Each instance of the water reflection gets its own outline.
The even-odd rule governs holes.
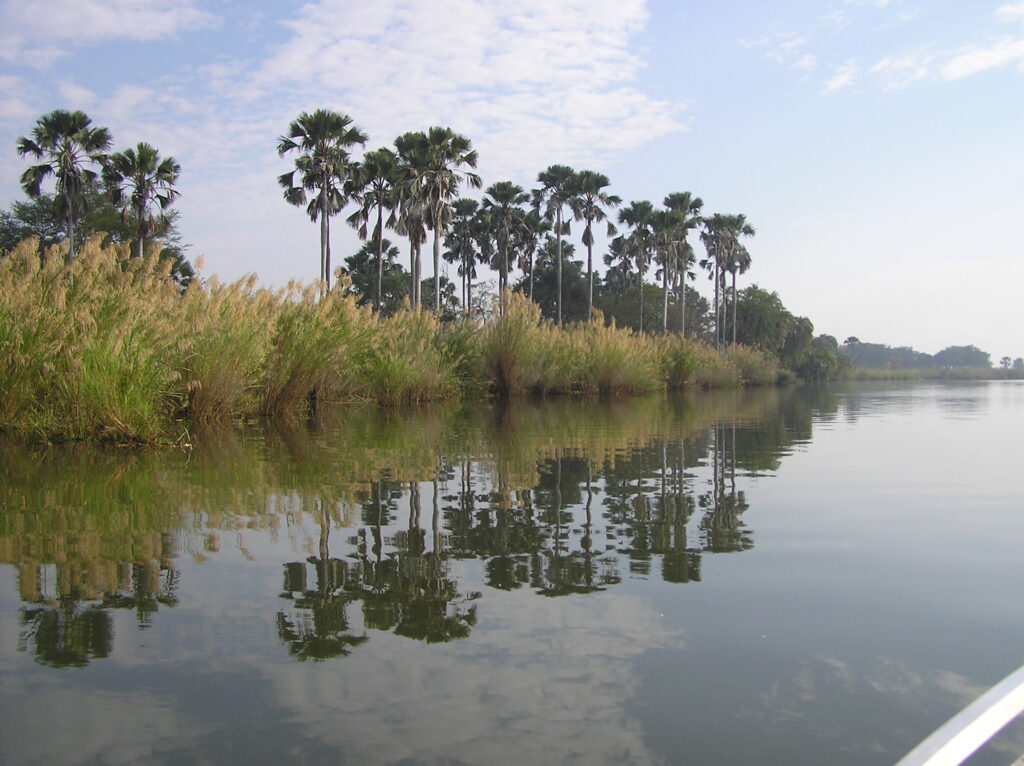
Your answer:
[[[506,408],[460,405],[398,414],[345,410],[299,426],[266,428],[256,424],[195,435],[196,450],[124,455],[78,449],[0,450],[0,761],[13,763],[246,761],[511,762],[891,763],[974,694],[1019,664],[1020,497],[1012,462],[1024,401],[981,403],[979,417],[963,421],[956,396],[856,394],[807,389],[619,402],[562,402]],[[911,429],[900,413],[908,401],[918,416]]]
[[[551,598],[605,591],[628,578],[657,577],[669,583],[699,583],[703,555],[749,550],[754,543],[742,477],[774,470],[791,445],[809,436],[812,414],[835,406],[834,400],[813,401],[772,390],[752,397],[733,391],[692,401],[686,398],[493,406],[456,405],[407,413],[343,410],[303,426],[230,429],[197,433],[194,453],[110,454],[82,448],[35,450],[0,446],[0,562],[15,565],[21,606],[19,648],[48,665],[81,667],[114,651],[111,610],[133,610],[139,630],[155,625],[158,612],[179,602],[180,555],[200,564],[221,554],[224,543],[250,561],[258,559],[246,541],[286,535],[298,556],[281,562],[283,583],[275,619],[280,642],[300,661],[346,656],[379,631],[433,644],[468,637],[477,621],[477,602],[489,591],[527,590]],[[480,561],[479,580],[457,564]]]

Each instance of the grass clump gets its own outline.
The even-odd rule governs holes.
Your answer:
[[[702,362],[707,356],[708,349],[706,345],[693,339],[677,335],[662,336],[660,342],[659,355],[663,380],[670,389],[678,389],[694,382]]]
[[[595,322],[575,327],[574,332],[582,335],[585,341],[582,356],[584,375],[584,390],[597,392],[603,395],[619,395],[654,391],[662,387],[661,364],[661,345],[654,339],[630,331],[618,329],[613,320],[607,327],[599,316]]]
[[[501,296],[492,319],[479,333],[480,355],[484,373],[491,383],[495,392],[503,396],[514,396],[527,394],[539,389],[544,375],[545,354],[543,333],[540,328],[541,308],[521,294],[504,291]]]
[[[390,406],[442,398],[455,390],[455,379],[450,358],[443,343],[441,325],[433,315],[423,310],[398,313],[378,323],[376,330],[366,352],[363,372],[370,395],[380,404]]]
[[[734,345],[728,347],[723,353],[727,363],[735,369],[742,385],[755,386],[773,385],[777,382],[779,375],[779,363],[775,357],[760,350],[742,345]]]
[[[265,389],[265,374],[278,312],[277,300],[269,291],[255,288],[255,276],[250,276],[226,286],[213,277],[204,287],[195,279],[183,296],[182,308],[185,326],[191,329],[191,342],[183,372],[184,394],[183,408],[196,420],[211,420],[254,411],[259,407],[261,391]]]
[[[355,397],[362,393],[364,383],[357,374],[366,355],[374,323],[369,308],[357,306],[355,297],[340,288],[322,297],[316,284],[305,287],[292,282],[286,289],[275,296],[278,307],[276,324],[268,358],[263,399],[263,412],[270,415],[291,414],[306,402],[328,401]]]
[[[60,439],[95,438],[114,441],[145,442],[159,437],[173,410],[185,340],[173,316],[178,293],[169,275],[169,266],[158,264],[155,251],[144,259],[130,259],[128,245],[101,246],[99,236],[87,241],[70,265],[64,266],[61,248],[51,248],[42,256],[35,241],[24,242],[0,262],[0,369],[5,373],[0,388],[0,412],[6,427]]]

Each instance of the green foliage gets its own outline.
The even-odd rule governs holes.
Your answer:
[[[595,296],[595,308],[601,310],[607,320],[614,320],[619,327],[639,330],[641,325],[640,318],[641,303],[638,286],[635,281],[620,291],[603,283]],[[662,290],[657,286],[645,282],[644,286],[643,317],[642,326],[647,333],[660,331]],[[688,335],[693,327],[688,327]]]
[[[574,248],[572,243],[562,241],[562,318],[564,322],[588,320],[587,307],[588,286],[581,262],[573,260]],[[554,237],[547,236],[538,254],[534,265],[533,300],[540,305],[542,317],[557,320],[558,312],[558,281],[556,251],[557,243]],[[515,285],[516,290],[526,293],[530,275],[525,275]]]
[[[53,195],[43,193],[27,201],[14,201],[8,211],[0,211],[0,257],[14,249],[21,241],[30,237],[38,237],[40,256],[50,247],[66,241],[66,231],[58,203]],[[86,186],[81,192],[84,202],[84,212],[76,225],[76,238],[83,241],[103,234],[102,244],[133,242],[138,228],[137,217],[133,212],[123,217],[99,185],[93,183]],[[194,277],[194,269],[185,256],[188,245],[184,244],[177,228],[178,211],[169,210],[164,217],[163,224],[157,233],[160,238],[159,259],[170,263],[170,275],[184,290]]]
[[[662,373],[668,387],[673,389],[682,387],[693,382],[703,359],[709,350],[706,345],[691,338],[685,338],[678,335],[667,335],[660,340],[661,350]]]
[[[925,371],[935,368],[972,368],[985,370],[991,368],[990,355],[972,346],[950,346],[932,356],[907,347],[892,348],[886,345],[874,343],[863,343],[857,338],[852,336],[844,341],[842,352],[849,357],[854,367],[885,370],[915,369]]]
[[[790,335],[796,327],[796,318],[786,309],[777,293],[764,290],[755,284],[739,292],[737,314],[737,342],[758,348],[778,356],[782,355]]]
[[[607,327],[599,314],[597,320],[572,329],[582,335],[586,342],[583,355],[584,369],[582,387],[587,390],[595,390],[604,395],[615,395],[653,391],[663,387],[661,351],[657,340],[615,327],[614,320]]]
[[[990,355],[971,345],[966,346],[950,346],[936,353],[932,358],[935,365],[942,367],[976,367],[987,368],[991,367]]]
[[[543,372],[542,364],[543,358],[542,340],[539,332],[540,308],[519,294],[505,291],[500,298],[500,310],[483,329],[480,336],[481,358],[486,375],[491,381],[497,393],[506,396],[522,395],[534,391],[540,384]]]
[[[401,308],[403,300],[408,298],[411,276],[397,261],[400,254],[398,248],[385,238],[381,241],[382,256],[381,304],[380,311],[382,316],[391,316]],[[358,305],[371,305],[375,302],[377,275],[376,268],[377,242],[371,239],[354,254],[346,259],[344,272],[348,275],[350,282],[345,289],[356,294]]]

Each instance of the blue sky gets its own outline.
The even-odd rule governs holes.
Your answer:
[[[17,180],[26,165],[13,148],[39,115],[56,108],[78,108],[111,129],[117,149],[145,140],[182,163],[181,229],[194,257],[204,255],[204,274],[230,279],[255,271],[270,286],[318,276],[318,227],[282,199],[275,177],[290,166],[275,153],[276,139],[299,112],[324,107],[347,113],[371,137],[367,149],[388,144],[400,133],[443,123],[468,136],[479,151],[484,185],[509,178],[529,188],[539,170],[554,162],[603,171],[621,198],[661,200],[668,192],[689,190],[703,198],[706,212],[745,213],[758,232],[748,243],[753,268],[741,281],[777,291],[791,311],[811,317],[817,332],[926,350],[973,343],[993,356],[1024,356],[1024,309],[1019,299],[1024,272],[1024,0],[962,3],[942,0],[828,0],[777,2],[644,2],[640,0],[404,0],[236,3],[228,0],[0,0],[0,148],[0,206],[22,196]],[[359,247],[354,234],[337,219],[331,246],[337,260]],[[710,282],[700,276],[697,288],[710,295]]]

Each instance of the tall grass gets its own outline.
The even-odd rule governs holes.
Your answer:
[[[625,395],[693,385],[711,387],[772,384],[781,375],[774,357],[741,346],[719,352],[693,339],[643,335],[598,321],[558,327],[541,319],[540,308],[520,294],[505,293],[495,314],[486,322],[439,323],[430,313],[407,311],[380,320],[343,288],[322,296],[318,287],[293,284],[277,292],[257,287],[254,276],[229,284],[196,280],[182,295],[155,256],[133,260],[126,245],[103,246],[94,238],[68,266],[59,247],[40,254],[37,240],[27,240],[0,261],[0,429],[50,439],[95,439],[142,443],[168,437],[176,417],[208,421],[245,414],[292,415],[317,402],[351,399],[372,400],[386,407],[486,392],[508,397],[559,394]]]
[[[599,314],[596,322],[572,328],[585,339],[582,358],[582,389],[589,391],[595,391],[603,395],[619,395],[654,391],[662,387],[661,345],[653,338],[617,328],[613,320],[607,327]]]
[[[742,345],[734,345],[727,348],[723,354],[728,365],[735,369],[742,384],[747,385],[761,386],[774,384],[779,378],[779,363],[775,357],[760,350]]]
[[[184,362],[184,409],[198,420],[212,420],[253,411],[261,405],[261,396],[266,387],[265,374],[279,307],[275,296],[268,291],[256,289],[254,275],[231,284],[221,284],[215,277],[204,287],[198,279],[193,281],[181,301],[184,324],[191,333],[191,346]]]
[[[399,313],[380,322],[366,353],[363,373],[371,396],[383,405],[390,406],[442,398],[454,390],[456,381],[451,357],[446,357],[440,322],[431,314],[422,310]]]
[[[318,285],[303,286],[293,283],[276,296],[278,311],[267,367],[264,391],[263,412],[271,415],[292,413],[305,402],[327,401],[356,396],[364,392],[365,383],[357,373],[364,359],[372,332],[373,320],[369,308],[357,306],[355,297],[339,289],[325,296],[319,295]]]
[[[99,236],[87,241],[69,267],[61,265],[62,253],[55,247],[40,257],[35,241],[22,244],[0,262],[0,300],[4,339],[0,344],[0,368],[6,372],[0,393],[0,411],[12,428],[71,439],[98,438],[120,441],[147,441],[162,431],[173,409],[183,352],[183,334],[167,316],[173,314],[179,296],[166,267],[158,265],[155,253],[143,259],[129,259],[129,246],[101,247]]]
[[[543,345],[546,340],[540,326],[540,307],[520,294],[505,291],[500,297],[495,313],[479,334],[480,353],[484,373],[499,395],[508,396],[524,395],[535,391],[540,385],[544,374],[545,352]]]

